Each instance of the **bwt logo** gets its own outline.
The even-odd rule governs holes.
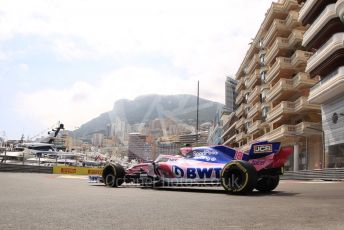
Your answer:
[[[254,148],[254,153],[263,153],[272,152],[272,144],[267,144],[265,145],[255,145]]]

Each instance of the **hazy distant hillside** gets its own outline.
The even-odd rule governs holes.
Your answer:
[[[184,121],[191,119],[196,119],[197,97],[192,95],[173,95],[169,96],[155,95],[145,95],[136,98],[135,100],[124,100],[124,99],[116,101],[114,105],[113,110],[102,114],[98,117],[82,125],[79,129],[75,131],[75,135],[79,137],[87,136],[95,132],[104,131],[105,133],[106,125],[109,124],[116,117],[131,124],[148,122],[157,118],[168,118]],[[200,122],[211,121],[213,120],[217,110],[223,106],[222,104],[200,98],[199,103],[199,118]]]

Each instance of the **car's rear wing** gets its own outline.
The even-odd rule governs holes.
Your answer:
[[[281,146],[280,142],[271,142],[266,141],[262,142],[258,142],[254,144],[251,145],[251,148],[249,154],[250,159],[255,159],[264,157],[271,154],[278,153],[280,150],[280,146]]]
[[[293,152],[293,148],[291,147],[281,147],[281,143],[279,142],[270,142],[264,141],[266,142],[260,142],[253,144],[252,145],[249,154],[249,160],[255,167],[258,171],[264,168],[278,168],[283,167],[286,162],[287,162],[288,158]]]

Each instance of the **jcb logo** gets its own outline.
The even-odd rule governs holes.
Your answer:
[[[267,144],[265,145],[255,145],[254,148],[254,153],[263,153],[272,152],[272,144]]]

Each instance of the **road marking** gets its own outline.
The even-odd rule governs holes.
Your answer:
[[[280,182],[280,183],[285,184],[297,183],[302,184],[327,184],[342,183],[342,181],[331,181],[315,180],[309,181],[293,180],[283,180],[281,181]]]
[[[88,176],[83,176],[69,175],[61,175],[56,178],[63,179],[81,179],[83,180],[88,179]]]

